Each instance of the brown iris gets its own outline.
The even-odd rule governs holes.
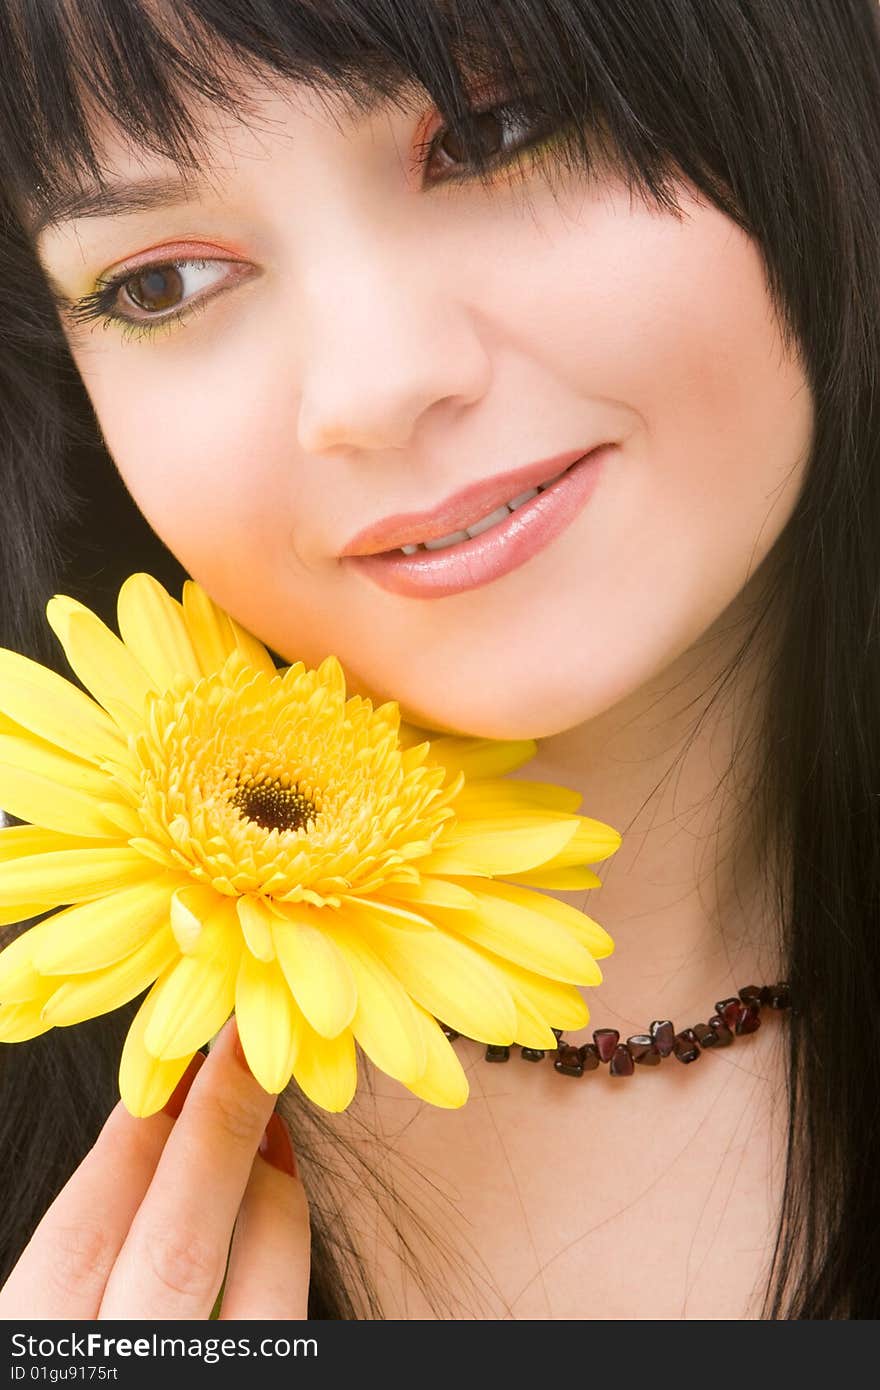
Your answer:
[[[503,138],[502,123],[493,111],[485,111],[471,114],[471,129],[482,156],[486,158],[491,158],[500,152],[495,147]],[[447,157],[451,157],[453,161],[466,161],[468,156],[461,133],[450,127],[438,140],[438,146]]]
[[[127,283],[129,287],[133,285],[137,293],[128,288],[128,295],[138,307],[146,310],[155,311],[166,309],[179,302],[182,292],[182,277],[179,270],[173,265],[149,267],[131,278]]]
[[[295,786],[284,786],[278,779],[241,781],[230,799],[231,803],[244,818],[266,829],[284,831],[305,828],[317,816],[317,810],[313,802]]]

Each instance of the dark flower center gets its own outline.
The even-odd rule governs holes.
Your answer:
[[[315,804],[295,786],[290,787],[282,785],[278,780],[240,781],[230,800],[241,816],[269,830],[294,830],[303,828],[317,816]]]

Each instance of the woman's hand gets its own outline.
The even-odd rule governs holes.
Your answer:
[[[224,1026],[207,1058],[197,1053],[165,1110],[145,1119],[132,1118],[119,1101],[94,1145],[45,1214],[0,1293],[0,1319],[209,1320],[230,1258],[219,1319],[303,1319],[307,1316],[310,1252],[309,1211],[302,1183],[289,1170],[295,1166],[284,1123],[273,1109],[275,1098],[261,1088],[245,1063],[233,1017]]]

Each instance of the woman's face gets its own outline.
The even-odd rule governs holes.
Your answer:
[[[731,221],[681,184],[682,221],[634,200],[613,169],[596,176],[500,171],[488,185],[450,180],[466,170],[451,135],[419,175],[414,151],[441,120],[425,102],[425,121],[391,108],[342,124],[313,93],[287,100],[267,90],[257,126],[205,115],[214,139],[209,185],[178,204],[85,216],[46,229],[37,247],[56,288],[73,300],[95,289],[96,277],[130,272],[113,306],[133,320],[167,320],[151,337],[99,322],[65,323],[70,345],[117,468],[145,516],[193,577],[224,607],[288,661],[338,655],[354,692],[400,702],[404,716],[420,724],[490,737],[547,736],[589,720],[636,690],[697,640],[735,598],[783,529],[798,495],[810,443],[813,410],[800,363],[786,356],[755,244]],[[471,483],[610,441],[590,495],[551,539],[508,572],[451,592],[392,592],[342,552],[357,532],[393,514],[427,511]],[[174,165],[108,139],[104,162],[118,181],[176,174]],[[507,124],[494,131],[507,144],[529,134]],[[173,259],[187,261],[178,271],[144,273]]]

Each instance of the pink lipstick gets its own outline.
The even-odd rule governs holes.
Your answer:
[[[458,492],[430,512],[398,514],[367,527],[350,540],[341,554],[344,562],[361,570],[365,576],[387,591],[412,597],[438,598],[482,586],[523,565],[565,531],[586,504],[598,480],[605,457],[618,446],[608,442],[584,451],[572,451],[480,482]]]

